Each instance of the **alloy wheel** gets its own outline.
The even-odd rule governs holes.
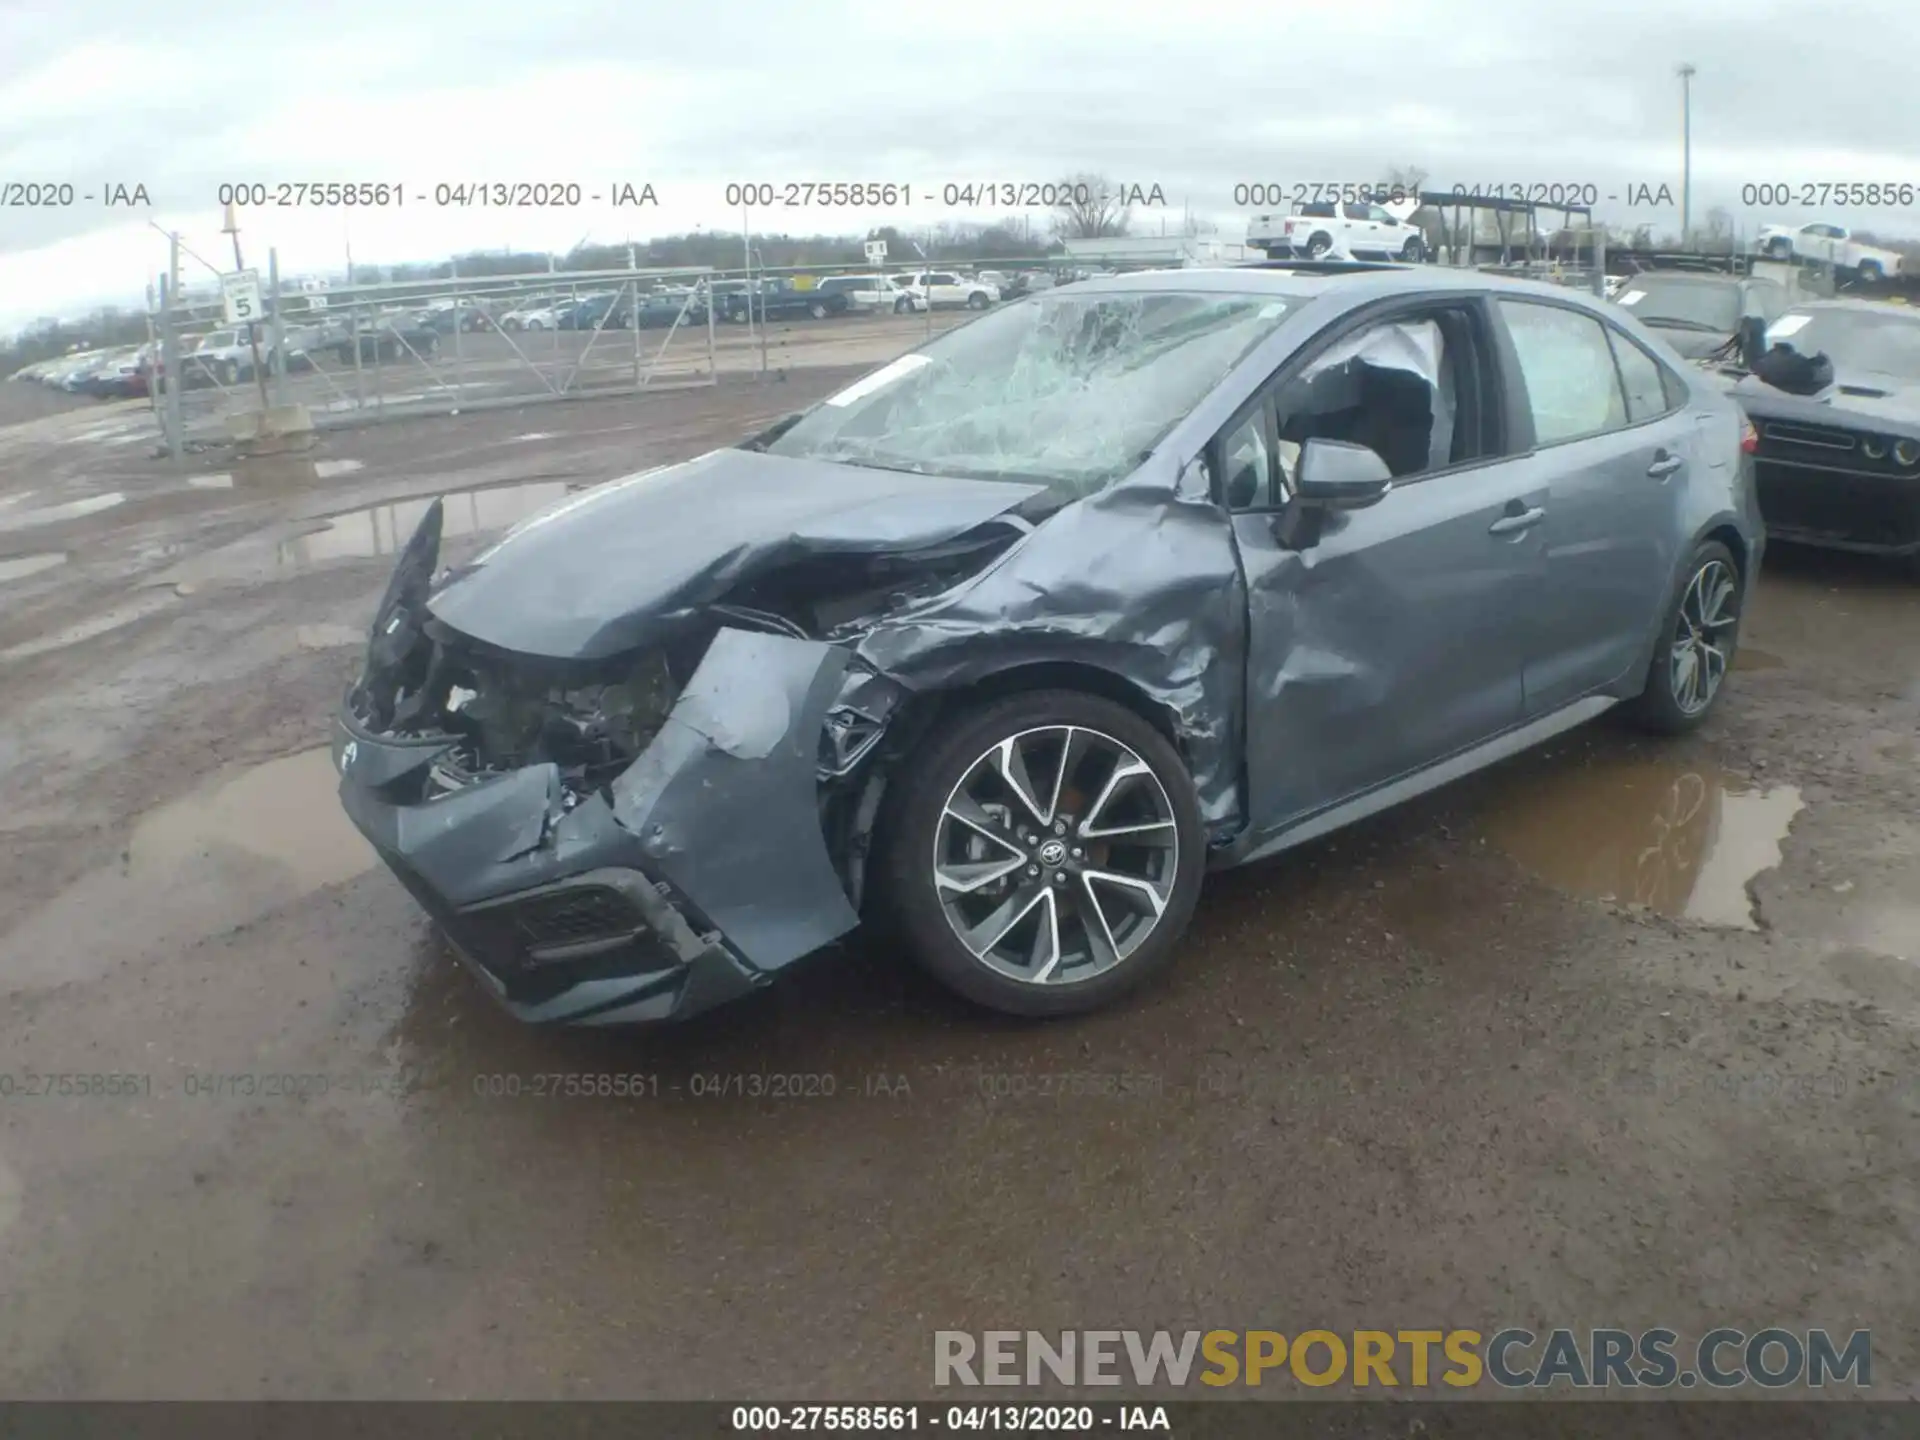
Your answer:
[[[955,937],[983,966],[1020,983],[1051,986],[1079,982],[1109,971],[1138,950],[1159,925],[1173,895],[1179,864],[1178,829],[1170,793],[1149,764],[1131,746],[1086,726],[1059,725],[1027,729],[1000,741],[971,763],[948,796],[935,829],[932,868],[935,890]]]
[[[1695,572],[1683,595],[1670,648],[1670,688],[1676,706],[1688,716],[1700,714],[1712,703],[1730,665],[1733,640],[1738,621],[1736,597],[1739,590],[1734,572],[1724,560],[1709,559]]]

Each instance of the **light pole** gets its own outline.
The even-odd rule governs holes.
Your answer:
[[[1681,200],[1681,244],[1684,249],[1690,242],[1691,192],[1691,81],[1697,69],[1690,63],[1682,62],[1677,72],[1682,81],[1683,91],[1683,166]]]

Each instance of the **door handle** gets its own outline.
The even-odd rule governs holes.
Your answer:
[[[1504,515],[1489,526],[1489,534],[1504,535],[1518,533],[1529,529],[1545,517],[1546,512],[1543,508],[1536,507]]]
[[[1685,463],[1683,457],[1662,452],[1648,467],[1647,474],[1651,477],[1663,479],[1679,470]]]

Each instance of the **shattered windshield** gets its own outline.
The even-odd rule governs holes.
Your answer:
[[[1741,313],[1741,295],[1738,283],[1702,278],[1640,277],[1631,281],[1615,302],[1632,311],[1641,324],[1727,333],[1737,329]]]
[[[1768,333],[1768,344],[1785,343],[1804,355],[1825,354],[1836,368],[1845,371],[1868,371],[1920,383],[1920,318],[1890,309],[1886,312],[1837,308],[1792,311],[1775,322]]]
[[[1050,294],[997,310],[892,363],[823,402],[768,446],[769,453],[917,473],[1037,482],[1068,498],[1088,494],[1134,469],[1149,450],[1282,321],[1296,298],[1270,295],[1135,292],[1102,294]]]

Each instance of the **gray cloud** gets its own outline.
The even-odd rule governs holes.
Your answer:
[[[145,182],[159,210],[211,215],[216,186],[231,179],[390,178],[431,185],[426,165],[493,177],[499,124],[509,120],[556,178],[598,179],[609,162],[661,181],[675,212],[729,224],[720,191],[728,180],[1002,180],[1090,170],[1166,188],[1169,199],[1232,223],[1236,181],[1375,180],[1387,164],[1418,163],[1440,184],[1533,181],[1678,184],[1680,60],[1693,61],[1698,205],[1737,204],[1740,182],[1878,178],[1920,185],[1920,156],[1902,119],[1920,18],[1904,0],[1863,0],[1833,24],[1786,0],[1709,0],[1680,9],[1643,0],[1489,9],[1455,0],[1332,7],[1205,4],[1166,9],[985,0],[964,13],[923,15],[855,0],[792,6],[765,0],[701,7],[605,0],[543,5],[345,0],[320,8],[211,4],[116,8],[110,26],[68,0],[37,0],[0,9],[0,179]],[[0,256],[71,240],[127,218],[83,205],[74,209],[0,210]],[[308,153],[285,175],[252,150],[263,134],[299,137]],[[1851,213],[1840,218],[1888,233],[1913,233],[1920,212]],[[547,95],[542,84],[583,66],[585,78]],[[1610,217],[1671,225],[1672,211]],[[596,152],[592,175],[575,174],[582,149]],[[416,107],[391,119],[396,98]]]

